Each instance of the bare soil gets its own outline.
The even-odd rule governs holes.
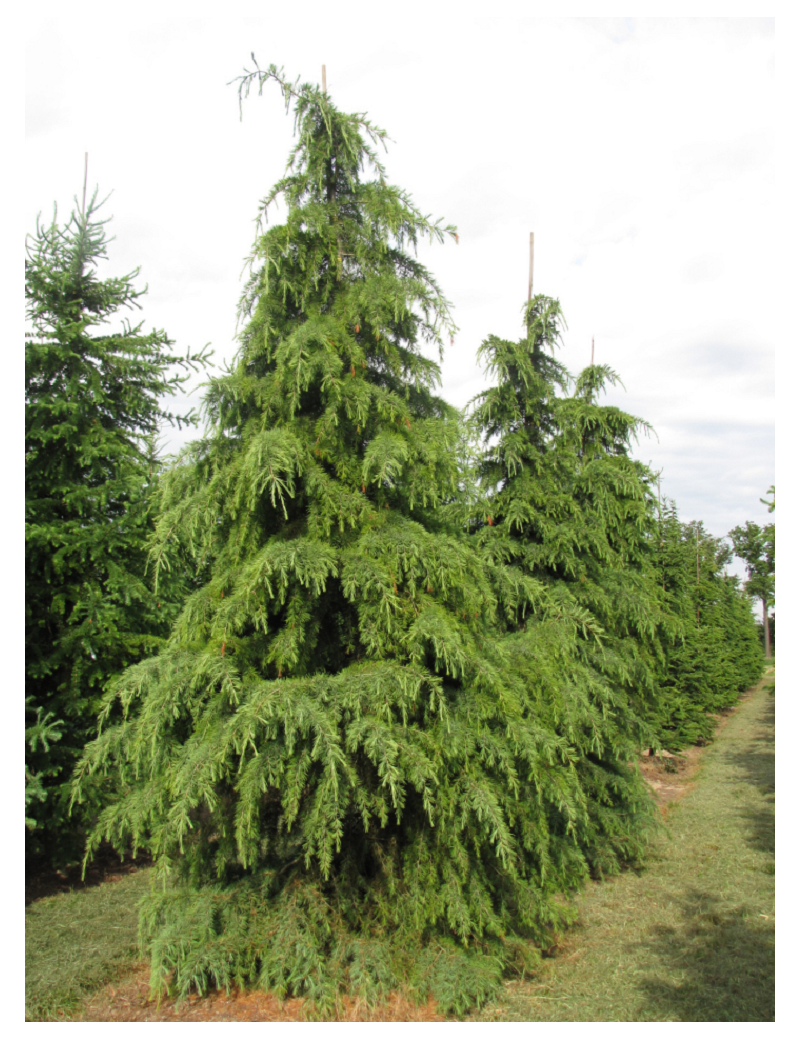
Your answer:
[[[695,787],[694,779],[701,765],[704,753],[710,744],[692,746],[677,754],[665,752],[660,754],[642,753],[639,764],[641,774],[653,793],[656,804],[663,818],[667,816],[670,806],[679,800]],[[730,720],[753,695],[753,688],[742,695],[737,704],[711,717],[716,721],[715,734],[717,738]]]
[[[72,1017],[72,1021],[101,1022],[296,1022],[304,1019],[304,999],[292,998],[282,1002],[272,995],[256,990],[234,990],[228,995],[222,990],[201,997],[195,994],[180,1004],[171,999],[165,999],[159,1004],[150,998],[149,966],[143,963],[136,971],[121,982],[107,986],[87,999],[80,1013]],[[373,1009],[349,998],[342,999],[337,1015],[337,1021],[406,1022],[417,1021],[442,1022],[447,1020],[437,1013],[433,999],[420,1007],[398,996],[392,996],[387,1003]]]

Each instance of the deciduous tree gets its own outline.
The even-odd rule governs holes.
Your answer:
[[[772,657],[770,629],[769,607],[774,606],[775,598],[775,522],[761,526],[749,520],[744,526],[738,526],[730,531],[729,536],[732,541],[735,554],[745,562],[748,577],[745,586],[747,594],[761,601],[764,636],[765,655],[768,659]],[[767,494],[772,494],[772,501],[760,500],[767,505],[770,513],[775,510],[774,485]]]

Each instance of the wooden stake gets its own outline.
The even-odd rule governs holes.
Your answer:
[[[85,171],[84,175],[83,198],[83,207],[82,211],[85,216],[86,204],[86,196],[88,173],[88,151],[85,154]]]
[[[529,257],[529,273],[528,296],[528,303],[530,303],[532,296],[533,276],[534,254],[534,233],[530,232]]]
[[[592,337],[591,359],[591,365],[594,366],[594,337]]]
[[[696,526],[696,544],[697,566],[697,584],[699,589],[700,576],[699,553],[699,522]]]
[[[323,93],[327,93],[326,76],[326,67],[323,63],[322,68],[322,85]]]
[[[699,522],[696,526],[696,547],[697,569],[697,593],[698,597],[697,608],[697,621],[699,626],[700,620],[700,608],[699,597],[700,575],[699,552]]]
[[[658,508],[659,530],[659,544],[663,549],[663,524],[662,507],[661,484],[661,471],[659,471],[657,479],[658,483]],[[662,591],[665,591],[665,577],[662,573]]]

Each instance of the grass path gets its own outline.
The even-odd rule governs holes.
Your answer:
[[[775,1013],[774,982],[774,678],[771,672],[742,703],[704,752],[688,793],[667,809],[666,833],[657,841],[646,869],[593,884],[578,897],[579,923],[538,978],[506,986],[502,1000],[485,1009],[477,1018],[490,1021],[773,1021]]]

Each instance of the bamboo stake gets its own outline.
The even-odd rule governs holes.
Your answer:
[[[594,335],[592,338],[591,359],[591,365],[594,366],[594,348],[595,344],[594,339]]]
[[[83,197],[83,202],[82,211],[85,216],[86,208],[86,196],[88,173],[88,151],[85,154],[85,170],[84,174]]]
[[[530,232],[529,255],[529,272],[528,295],[528,303],[530,304],[532,296],[533,278],[534,252],[534,233]]]
[[[322,68],[322,85],[323,93],[327,94],[326,75],[326,67],[323,63]]]

